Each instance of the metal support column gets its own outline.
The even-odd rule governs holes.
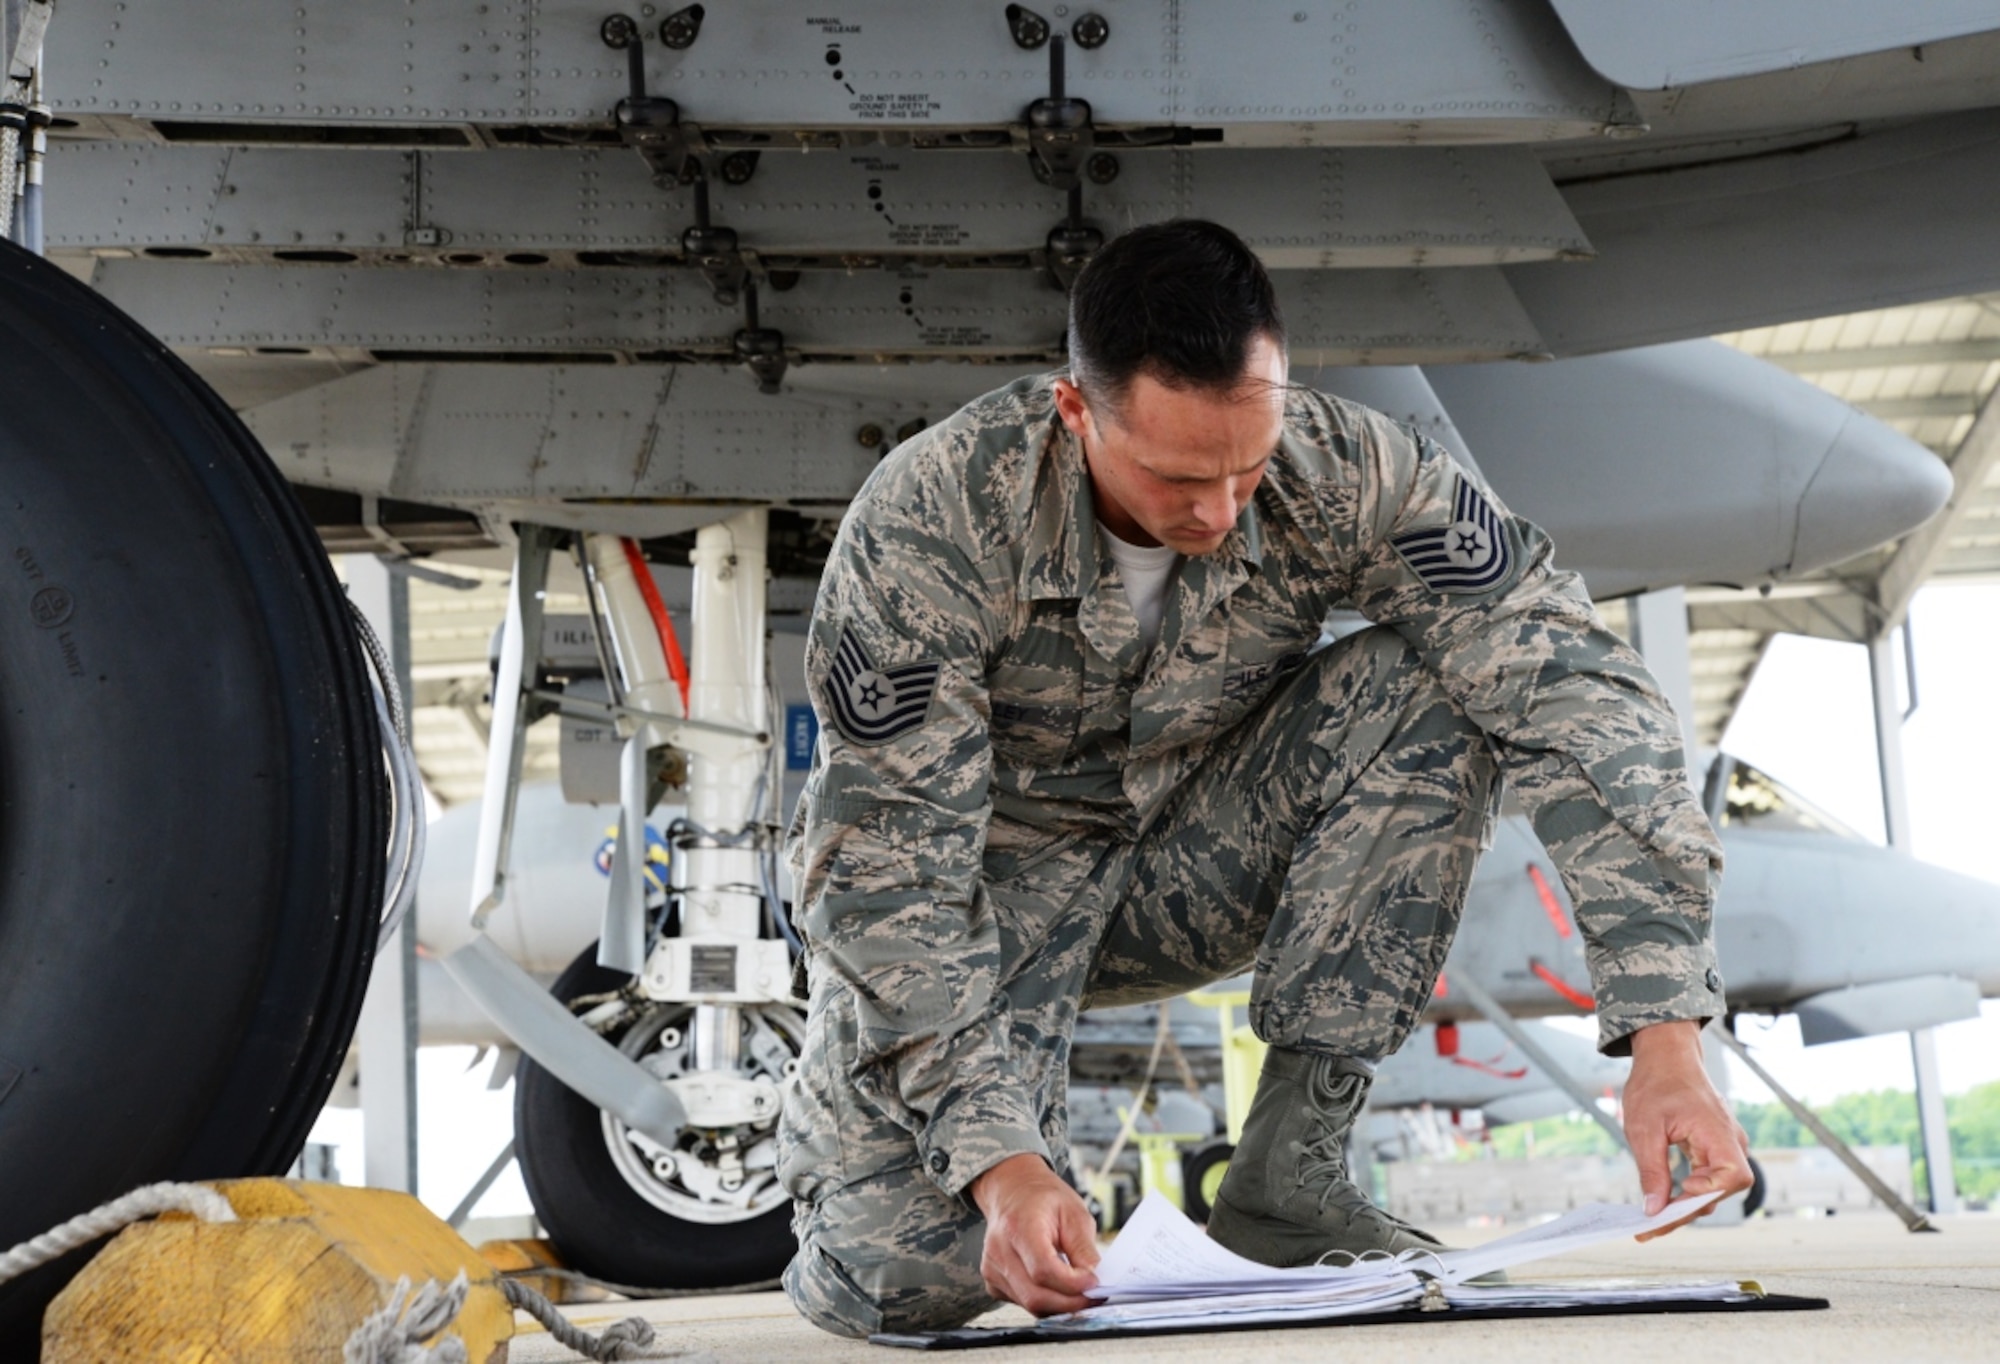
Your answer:
[[[377,955],[358,1025],[360,1104],[363,1117],[364,1181],[368,1186],[417,1193],[418,1148],[416,1074],[417,1017],[415,913],[409,914],[390,943]],[[404,697],[411,696],[408,583],[371,555],[348,555],[344,562],[350,598],[368,619],[388,651]]]
[[[1703,791],[1696,737],[1691,640],[1685,588],[1675,587],[1646,593],[1628,600],[1627,606],[1634,647],[1639,650],[1673,709],[1680,726],[1690,784],[1699,796]],[[1730,1094],[1730,1074],[1720,1048],[1704,1040],[1704,1067],[1718,1092],[1727,1100]],[[1711,1226],[1742,1221],[1743,1199],[1731,1197],[1711,1214]],[[1708,816],[1719,827],[1719,813],[1726,799],[1727,776],[1724,772],[1720,791],[1710,793]]]
[[[1692,654],[1685,589],[1677,587],[1643,594],[1627,601],[1635,649],[1639,650],[1673,708],[1680,723],[1691,784],[1699,795],[1703,788],[1696,775],[1697,760],[1694,721]],[[1728,1072],[1720,1052],[1711,1046],[1704,1046],[1705,1066],[1718,1090],[1726,1097],[1729,1093]],[[1727,777],[1723,775],[1723,790],[1711,804],[1710,819],[1715,822],[1726,792]]]
[[[1696,761],[1692,659],[1685,588],[1677,587],[1645,593],[1626,601],[1634,646],[1640,652],[1674,710],[1681,727],[1685,755],[1691,771]]]
[[[1901,725],[1915,705],[1914,657],[1907,648],[1909,624],[1905,621],[1903,647],[1892,646],[1893,631],[1877,637],[1868,644],[1885,832],[1889,846],[1907,852],[1911,847],[1911,826],[1902,750]],[[1956,1213],[1958,1202],[1947,1119],[1938,1068],[1934,1029],[1923,1028],[1910,1033],[1915,1088],[1930,1194],[1929,1211],[1939,1214]],[[1907,711],[1898,694],[1898,654],[1907,656],[1912,672],[1907,682],[1912,704]]]

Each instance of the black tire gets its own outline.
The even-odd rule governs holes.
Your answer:
[[[256,441],[203,383],[138,326],[58,268],[0,243],[0,1248],[149,1181],[279,1174],[293,1161],[338,1072],[365,989],[379,913],[389,799],[367,676],[342,593],[312,527]],[[85,1260],[81,1252],[0,1289],[0,1358],[33,1358],[43,1306]]]
[[[1756,1215],[1763,1207],[1769,1194],[1765,1171],[1760,1162],[1752,1155],[1749,1160],[1752,1177],[1752,1184],[1745,1196],[1743,1211],[1745,1218]]]
[[[524,1055],[517,1076],[515,1118],[517,1157],[535,1212],[566,1265],[606,1281],[656,1289],[725,1288],[765,1282],[778,1276],[796,1251],[788,1200],[767,1213],[740,1222],[711,1224],[677,1218],[642,1197],[612,1161],[599,1109]],[[563,1001],[615,990],[631,978],[596,965],[594,944],[573,962],[550,988]]]
[[[1182,1159],[1183,1201],[1188,1218],[1198,1223],[1206,1223],[1213,1210],[1207,1186],[1226,1169],[1235,1147],[1224,1139],[1210,1142],[1187,1153]]]

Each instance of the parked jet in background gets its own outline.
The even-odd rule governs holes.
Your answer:
[[[413,7],[396,0],[300,0],[277,18],[225,0],[62,0],[43,53],[4,41],[6,98],[45,109],[56,146],[31,153],[19,231],[54,263],[0,251],[0,587],[0,1096],[0,1245],[28,1236],[147,1179],[283,1169],[333,1082],[366,981],[391,810],[372,686],[318,540],[395,557],[488,546],[547,548],[537,526],[642,539],[633,553],[678,562],[699,532],[740,534],[741,648],[696,650],[694,669],[760,673],[763,562],[804,599],[845,501],[894,440],[1016,374],[1061,363],[1065,282],[1125,223],[1207,215],[1239,228],[1276,270],[1298,378],[1338,366],[1395,365],[1429,383],[1401,413],[1456,427],[1506,498],[1561,529],[1598,592],[1695,580],[1763,584],[1910,528],[1945,494],[1935,470],[1906,496],[1862,498],[1887,447],[1879,430],[1741,387],[1698,347],[1592,358],[1753,325],[2000,288],[2000,11],[1964,2],[1895,11],[1861,0],[1718,6],[1702,0],[1299,0],[1284,6],[1105,2],[1085,10],[853,0],[835,16],[772,0],[629,10],[557,0],[527,6]],[[686,1173],[715,1275],[740,1227],[734,1155],[757,1121],[676,1125],[653,1066],[688,1066],[747,1104],[786,1048],[749,1002],[633,968],[612,984],[702,1011],[707,1044],[619,1033],[643,1058],[568,1028],[548,1065],[586,1054],[629,1124],[685,1142],[646,1159]],[[105,870],[102,834],[135,807],[155,812],[144,875]],[[62,1270],[0,1290],[0,1351],[26,1331]],[[1522,998],[1561,998],[1508,943],[1491,964]],[[757,735],[759,716],[717,708],[698,678],[695,721]],[[1823,996],[1846,985],[1800,940],[1783,949]],[[1881,997],[1838,1001],[1849,1024],[1896,1013]],[[1540,905],[1519,846],[1503,889]],[[506,796],[511,725],[496,722],[496,790]],[[1552,943],[1540,959],[1573,989],[1582,977]]]
[[[1731,787],[1722,834],[1729,871],[1717,909],[1717,937],[1732,1004],[1741,1010],[1798,1014],[1809,1045],[1976,1017],[1981,997],[2000,997],[2000,888],[1863,841],[1767,775],[1724,758]],[[1370,1104],[1377,1113],[1409,1108],[1479,1111],[1488,1126],[1570,1112],[1575,1101],[1451,991],[1450,981],[1470,974],[1516,1018],[1589,1013],[1589,978],[1566,892],[1524,818],[1509,814],[1475,875],[1461,932],[1421,1030],[1381,1068]],[[514,858],[516,894],[489,925],[491,936],[530,970],[550,980],[590,952],[602,917],[608,810],[564,803],[553,785],[524,787],[522,833]],[[1078,1144],[1109,1143],[1117,1108],[1138,1087],[1156,1031],[1154,1005],[1088,1013],[1080,1023],[1073,1075],[1113,1097],[1077,1103]],[[472,860],[479,810],[467,805],[436,821],[420,896],[421,933],[453,934]],[[507,1038],[427,955],[418,980],[423,1043],[507,1046]],[[1222,1131],[1214,1015],[1177,1001],[1171,1029],[1216,1112],[1205,1120],[1179,1115],[1169,1130]],[[1534,1036],[1592,1094],[1621,1089],[1626,1063],[1599,1056],[1584,1039],[1543,1029]],[[624,1139],[607,1124],[606,1142]]]

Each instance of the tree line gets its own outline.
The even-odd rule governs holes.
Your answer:
[[[2000,1082],[1992,1082],[1945,1099],[1958,1192],[1969,1208],[1988,1207],[2000,1198]],[[1918,1198],[1928,1197],[1928,1174],[1914,1093],[1885,1089],[1844,1095],[1814,1110],[1841,1139],[1857,1146],[1904,1145],[1909,1151]],[[1501,1157],[1617,1154],[1612,1141],[1595,1122],[1580,1113],[1493,1129],[1489,1141],[1464,1153],[1473,1159],[1488,1153]],[[1818,1145],[1816,1140],[1781,1103],[1737,1103],[1734,1109],[1754,1148],[1779,1148]]]

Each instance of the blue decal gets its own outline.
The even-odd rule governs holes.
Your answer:
[[[785,720],[786,764],[787,770],[802,771],[810,768],[819,728],[815,712],[810,704],[791,704],[786,707]]]

